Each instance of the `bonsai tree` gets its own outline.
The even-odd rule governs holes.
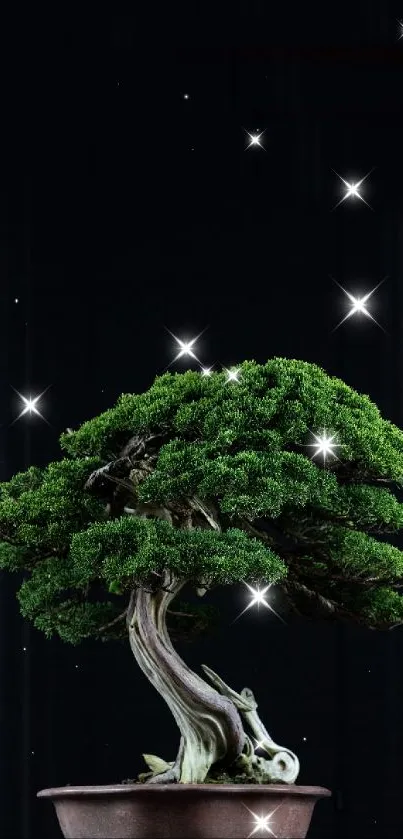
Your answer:
[[[60,437],[64,458],[43,468],[33,466],[0,486],[0,567],[25,575],[18,594],[22,614],[49,637],[55,634],[72,645],[90,637],[105,641],[127,637],[138,665],[169,706],[181,733],[178,755],[172,763],[152,755],[144,755],[150,771],[138,777],[144,783],[269,782],[294,783],[300,767],[296,755],[273,742],[257,713],[257,704],[251,690],[234,691],[210,668],[201,665],[209,683],[189,669],[173,648],[167,626],[186,619],[186,613],[168,607],[188,582],[203,596],[211,587],[248,580],[251,584],[278,584],[297,613],[310,617],[347,618],[373,628],[386,629],[403,622],[403,553],[387,539],[403,526],[403,507],[391,491],[403,483],[403,432],[381,416],[372,401],[312,364],[275,357],[263,366],[249,361],[241,365],[236,382],[220,372],[206,378],[197,372],[161,375],[144,395],[123,394],[113,408]],[[310,432],[318,434],[324,428],[337,435],[337,457],[326,461],[312,456]],[[255,756],[252,734],[266,750],[266,758]],[[201,613],[197,626],[207,626],[208,615]]]

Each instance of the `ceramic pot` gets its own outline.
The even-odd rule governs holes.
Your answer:
[[[190,785],[184,784],[150,785],[144,784],[122,785],[106,786],[71,786],[42,790],[36,795],[53,801],[61,830],[65,839],[170,839],[245,839],[255,830],[254,837],[273,835],[278,839],[306,839],[316,800],[332,795],[330,791],[321,787],[288,785],[230,785],[212,784]],[[266,826],[256,830],[258,818],[266,818]]]

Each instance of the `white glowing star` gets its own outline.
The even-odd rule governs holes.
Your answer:
[[[263,741],[257,741],[254,737],[256,744],[254,748],[254,751],[256,751],[259,749],[264,749],[264,746]]]
[[[364,314],[376,323],[378,327],[385,331],[366,308],[368,300],[386,279],[385,276],[378,285],[368,293],[361,298],[355,298],[351,293],[346,290],[335,280],[334,281],[349,299],[352,305],[350,310],[347,314],[332,331],[333,333],[343,323],[354,314]]]
[[[259,831],[264,831],[274,837],[276,836],[269,826],[268,822],[272,817],[277,810],[282,805],[280,804],[270,813],[265,816],[259,816],[252,811],[244,805],[255,819],[255,826],[254,830],[250,833],[248,839],[253,836]]]
[[[246,147],[245,151],[246,150],[252,147],[259,147],[265,150],[261,140],[262,137],[264,132],[252,134],[248,131],[246,132],[248,136],[250,141]]]
[[[244,583],[252,594],[253,596],[251,601],[245,609],[236,617],[232,623],[236,622],[245,612],[253,606],[257,604],[258,608],[262,604],[272,612],[279,620],[285,624],[285,622],[269,604],[265,598],[266,592],[270,589],[272,584],[267,585],[263,590],[255,589],[247,583]]]
[[[189,341],[183,341],[176,336],[169,330],[167,330],[177,343],[180,348],[178,355],[174,358],[171,364],[180,358],[184,356],[189,356],[194,359],[200,363],[199,360],[193,351],[193,348],[197,340],[198,340],[205,330],[200,333],[193,339]]]
[[[240,371],[239,369],[235,369],[229,370],[225,368],[224,368],[227,374],[227,382],[233,381],[238,382],[239,382],[239,375]]]
[[[19,419],[26,414],[32,415],[33,413],[39,416],[46,422],[48,422],[39,411],[37,406],[39,401],[49,388],[49,385],[41,394],[34,398],[30,397],[26,397],[21,394],[14,388],[13,389],[17,394],[20,398],[25,406],[21,412],[11,424],[12,426]]]
[[[335,434],[330,437],[328,437],[324,429],[322,436],[318,436],[315,434],[313,434],[317,442],[312,444],[308,444],[308,445],[316,448],[318,450],[311,456],[314,457],[322,453],[324,462],[326,462],[326,456],[330,455],[337,458],[333,450],[335,447],[339,447],[342,445],[332,442],[336,436]]]
[[[177,359],[184,355],[188,355],[197,360],[195,355],[193,352],[192,347],[196,340],[194,339],[188,342],[183,342],[177,338],[177,341],[181,349],[176,358]]]
[[[364,181],[371,173],[373,170],[372,168],[361,180],[356,183],[349,183],[336,172],[333,170],[338,177],[339,177],[346,187],[346,193],[336,205],[333,209],[335,209],[344,201],[348,198],[358,198],[363,201],[366,205],[372,209],[362,196],[359,191],[361,186]]]
[[[203,377],[207,377],[211,375],[212,373],[212,368],[202,368],[201,372]]]
[[[398,39],[399,41],[403,36],[403,21],[399,20],[398,19],[399,33],[400,33]]]

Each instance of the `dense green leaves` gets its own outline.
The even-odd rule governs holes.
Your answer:
[[[361,614],[363,619],[371,626],[377,626],[380,628],[390,628],[396,624],[400,624],[403,620],[403,599],[399,593],[383,586],[383,588],[361,592],[357,591],[354,600],[346,597],[347,605],[352,605],[355,611]]]
[[[19,594],[22,612],[47,634],[54,632],[73,643],[92,634],[119,614],[133,585],[147,584],[167,567],[181,577],[197,582],[206,577],[212,584],[232,583],[241,580],[275,582],[303,579],[304,585],[349,608],[360,619],[382,625],[399,619],[402,600],[396,587],[403,574],[402,551],[385,541],[386,533],[398,534],[403,525],[403,507],[390,490],[403,485],[403,433],[380,415],[378,407],[337,378],[331,377],[317,366],[300,361],[275,358],[260,366],[253,361],[241,364],[238,382],[228,381],[225,372],[206,377],[197,372],[161,375],[145,394],[123,394],[114,407],[60,438],[65,459],[42,470],[33,466],[0,487],[0,568],[25,571],[26,577]],[[109,483],[104,485],[102,502],[83,488],[91,472],[119,459],[126,444],[135,437],[145,438],[161,435],[151,466],[135,487],[129,467],[125,481],[125,505],[135,510],[137,503],[159,505],[176,513],[171,522],[125,514],[112,492],[117,485],[110,482],[110,501],[114,497],[113,514],[106,510]],[[338,459],[326,464],[311,459],[312,433],[334,433]],[[195,510],[200,501],[215,508],[219,529],[211,530],[201,512],[197,524],[188,530],[177,509]],[[101,637],[117,637],[115,627]],[[259,530],[263,522],[275,530]],[[370,588],[363,586],[368,579],[375,581]]]
[[[63,639],[68,640],[93,633],[107,618],[112,619],[120,610],[110,601],[92,603],[90,597],[91,587],[100,583],[105,593],[122,594],[131,590],[134,585],[146,585],[151,583],[150,568],[158,574],[166,567],[196,583],[208,580],[215,585],[235,582],[245,577],[251,580],[268,579],[275,582],[285,578],[287,571],[281,560],[256,539],[251,539],[239,530],[229,530],[224,534],[217,534],[211,531],[196,530],[189,532],[175,529],[165,522],[139,519],[135,517],[122,517],[115,520],[94,524],[73,536],[68,557],[49,557],[42,560],[34,567],[28,579],[24,581],[19,592],[19,599],[23,615],[33,620],[36,626],[49,633],[52,627]],[[69,619],[74,616],[75,626],[69,626]]]
[[[92,526],[72,538],[70,553],[79,577],[90,579],[99,576],[109,586],[117,583],[128,589],[135,583],[146,583],[150,578],[150,569],[161,574],[166,566],[174,573],[196,583],[206,578],[216,585],[236,582],[244,578],[259,580],[267,577],[274,582],[284,578],[287,572],[283,562],[257,539],[248,537],[245,533],[235,528],[219,534],[210,530],[196,529],[188,531],[178,529],[165,522],[128,516]]]
[[[73,645],[77,645],[84,639],[96,636],[101,640],[120,638],[120,633],[114,628],[110,629],[104,634],[99,631],[102,626],[106,625],[116,617],[118,611],[113,604],[98,602],[77,602],[71,598],[55,606],[50,606],[46,609],[32,615],[33,624],[50,639],[56,632],[62,640]],[[23,596],[19,596],[22,614],[31,617],[30,611],[25,611]]]
[[[83,491],[85,480],[100,463],[98,459],[93,458],[88,460],[66,460],[49,464],[44,470],[30,469],[24,474],[17,474],[7,483],[0,486],[0,532],[2,537],[31,550],[33,554],[68,550],[72,534],[90,522],[103,517],[102,505]]]
[[[189,371],[183,374],[167,373],[157,378],[149,391],[140,395],[123,394],[115,407],[83,424],[77,432],[61,435],[61,447],[73,457],[94,456],[109,460],[132,434],[166,429],[172,437],[204,441],[211,444],[213,451],[223,453],[235,447],[239,449],[281,450],[290,446],[305,447],[310,432],[323,428],[337,432],[343,449],[337,451],[344,463],[353,462],[363,469],[375,471],[378,477],[385,477],[401,482],[403,474],[403,436],[400,430],[382,418],[378,409],[367,396],[359,394],[339,379],[329,376],[317,366],[303,361],[275,358],[262,365],[247,361],[241,366],[239,382],[228,382],[224,372],[204,377],[197,372]],[[304,449],[305,457],[311,451]]]

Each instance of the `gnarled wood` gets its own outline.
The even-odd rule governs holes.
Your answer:
[[[256,756],[250,740],[245,754],[240,757],[236,762],[240,768],[248,769],[247,774],[258,777],[262,783],[285,783],[290,784],[295,783],[299,773],[300,765],[297,756],[290,750],[275,743],[257,714],[257,703],[251,690],[245,686],[239,694],[232,689],[213,671],[205,665],[201,665],[202,669],[221,693],[230,698],[245,720],[259,745],[263,749],[271,756],[270,760]]]
[[[189,669],[174,649],[168,636],[165,618],[168,605],[185,584],[185,580],[172,580],[170,589],[166,590],[169,576],[166,572],[163,582],[164,588],[160,588],[154,593],[141,588],[132,592],[126,620],[129,634],[130,645],[137,662],[149,680],[164,699],[173,714],[181,733],[181,745],[175,762],[163,772],[148,779],[147,783],[203,783],[211,766],[218,761],[231,763],[242,753],[246,739],[239,714],[233,702],[227,697],[220,694]]]

